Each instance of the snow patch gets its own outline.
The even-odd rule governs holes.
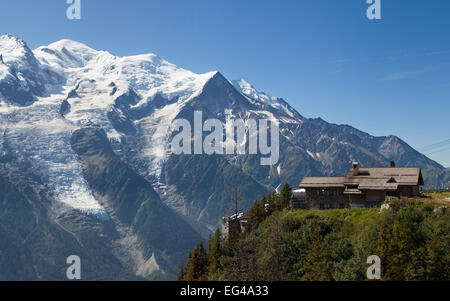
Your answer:
[[[272,107],[282,111],[292,118],[295,116],[286,103],[282,102],[279,98],[273,97],[257,90],[249,83],[242,79],[240,80],[235,80],[231,82],[235,88],[239,91],[245,96],[246,96],[252,100],[254,100],[250,102],[257,101],[266,104]]]

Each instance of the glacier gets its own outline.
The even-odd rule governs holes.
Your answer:
[[[161,178],[164,161],[168,155],[168,140],[171,134],[171,124],[186,104],[201,93],[204,86],[218,71],[197,74],[174,65],[154,54],[147,54],[119,57],[108,52],[95,50],[84,44],[66,39],[30,50],[24,41],[10,35],[2,35],[0,39],[0,84],[11,85],[12,81],[21,89],[27,91],[24,102],[17,104],[0,92],[1,143],[5,142],[18,157],[28,160],[39,170],[54,194],[56,200],[74,209],[104,219],[108,218],[106,211],[94,197],[83,175],[82,165],[70,146],[70,137],[75,130],[88,126],[103,129],[119,154],[133,148],[139,149],[133,159],[140,172],[157,187],[165,187]],[[283,111],[287,114],[284,121],[290,123],[298,123],[299,119],[294,118],[294,110],[281,100],[258,91],[245,80],[231,82],[251,103],[258,102]],[[152,111],[128,121],[140,137],[134,141],[125,139],[123,134],[112,124],[110,114],[117,114],[119,121],[127,121],[129,111],[145,111],[147,107],[152,107]],[[120,97],[131,97],[132,93],[136,95],[134,101],[125,105],[117,103]],[[255,114],[274,118],[273,114],[263,108]],[[153,105],[157,97],[168,102],[161,106]]]

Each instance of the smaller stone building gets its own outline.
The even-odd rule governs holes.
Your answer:
[[[222,218],[222,236],[224,237],[228,237],[230,233],[233,229],[238,232],[241,233],[244,231],[247,223],[247,218],[246,214],[241,213],[236,214],[231,216],[225,217]]]

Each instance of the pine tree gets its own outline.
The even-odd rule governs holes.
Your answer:
[[[428,245],[428,255],[426,261],[427,270],[426,272],[427,276],[427,280],[438,281],[448,281],[450,278],[450,270],[449,268],[450,264],[448,250],[448,240],[445,234],[438,231],[434,231],[431,240]]]
[[[286,181],[280,192],[279,198],[280,200],[280,204],[282,208],[283,209],[288,208],[290,205],[292,194],[292,189]]]
[[[370,253],[372,255],[376,255],[380,257],[381,261],[381,271],[382,279],[385,279],[385,274],[390,264],[389,264],[391,253],[391,246],[390,244],[392,240],[392,235],[391,230],[387,222],[383,222],[380,226],[380,230],[379,230],[377,243]]]
[[[182,280],[187,281],[199,281],[206,280],[208,276],[208,270],[209,262],[208,258],[207,253],[203,245],[203,242],[200,242],[189,255],[188,259]]]
[[[275,211],[279,211],[283,210],[280,200],[280,198],[276,193],[274,190],[267,198],[267,213],[269,216],[273,214]]]
[[[213,276],[220,268],[220,261],[219,261],[222,254],[222,248],[221,233],[219,229],[218,228],[215,232],[214,236],[210,239],[208,251],[208,255],[209,263],[208,272],[209,276]]]
[[[265,217],[264,203],[262,202],[255,201],[252,207],[248,213],[248,215],[246,227],[245,231],[248,233],[252,231],[257,228],[264,219]]]
[[[266,195],[263,195],[261,200],[260,203],[263,209],[264,214],[264,218],[268,217],[269,216],[270,216],[268,205],[268,199]]]
[[[180,265],[180,269],[177,280],[179,281],[183,281],[184,279],[185,273],[184,269],[184,265],[182,262]]]
[[[238,279],[241,281],[256,281],[261,280],[260,273],[258,262],[258,252],[259,242],[258,237],[251,234],[241,240],[238,246],[237,251],[237,256],[241,259],[240,261],[241,265],[239,271],[239,275]]]
[[[377,245],[373,251],[374,255],[378,255],[381,259],[382,279],[386,281],[398,281],[405,280],[407,253],[404,234],[400,227],[399,223],[396,220],[392,226],[385,222],[381,223]]]
[[[304,266],[305,273],[301,280],[308,281],[327,281],[331,280],[331,275],[329,271],[325,255],[322,249],[322,237],[320,233],[320,227],[317,227],[312,234],[312,240],[310,250],[308,254],[305,259],[306,259]]]
[[[207,280],[208,274],[209,261],[207,251],[204,247],[202,242],[201,241],[198,247],[198,251],[197,266],[198,264],[197,271],[197,279],[202,281]]]
[[[181,280],[186,281],[195,281],[195,271],[194,252],[196,255],[197,251],[197,248],[193,248],[195,249],[191,252],[189,252],[188,259],[186,265],[186,267],[183,272],[183,276],[181,279]]]
[[[398,222],[395,222],[393,228],[392,233],[391,252],[392,252],[390,265],[390,269],[387,274],[387,278],[396,281],[400,281],[405,280],[405,268],[407,259],[407,255],[404,234]]]
[[[269,226],[265,240],[263,243],[264,247],[264,255],[261,259],[262,272],[264,275],[264,279],[272,281],[280,281],[282,278],[282,238],[281,233],[279,216],[275,215],[272,220]]]

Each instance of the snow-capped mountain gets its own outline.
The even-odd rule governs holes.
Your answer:
[[[152,54],[120,58],[103,51],[96,51],[83,44],[68,40],[62,40],[45,47],[40,47],[32,53],[25,42],[12,36],[1,36],[0,50],[4,61],[2,75],[4,84],[10,86],[10,80],[18,80],[17,93],[25,90],[30,99],[20,104],[30,104],[26,106],[17,106],[13,96],[0,96],[2,104],[2,125],[5,139],[11,142],[11,147],[20,149],[19,153],[32,158],[45,170],[59,200],[77,209],[104,214],[101,208],[91,195],[82,176],[82,169],[68,142],[72,131],[87,126],[98,126],[105,130],[109,138],[120,141],[122,136],[112,124],[108,115],[114,110],[121,111],[121,106],[115,107],[117,98],[129,96],[131,90],[136,98],[128,109],[136,111],[149,105],[157,95],[176,101],[156,113],[151,120],[143,118],[136,122],[136,127],[144,127],[148,134],[141,138],[146,141],[142,156],[156,177],[160,175],[159,160],[164,159],[165,145],[164,140],[171,122],[183,104],[199,92],[207,80],[213,76],[215,72],[198,75],[175,66]],[[60,113],[64,103],[66,110]],[[11,73],[17,75],[11,79]]]
[[[283,99],[270,96],[257,90],[245,80],[230,81],[217,71],[199,74],[180,68],[153,54],[119,57],[104,51],[95,50],[81,43],[65,39],[31,51],[24,41],[9,35],[0,36],[0,160],[2,175],[10,178],[15,175],[27,182],[27,173],[31,168],[51,201],[49,219],[60,224],[83,220],[83,226],[93,230],[113,252],[113,256],[136,274],[149,278],[171,278],[185,251],[198,241],[199,233],[205,236],[216,227],[229,206],[233,186],[238,185],[242,199],[253,201],[286,181],[296,186],[304,175],[343,175],[348,169],[351,161],[356,160],[367,166],[388,165],[392,159],[400,166],[417,166],[442,172],[443,167],[417,152],[397,137],[374,137],[349,126],[330,124],[320,119],[309,119],[302,116]],[[259,156],[249,155],[178,156],[171,153],[168,143],[174,134],[171,127],[175,118],[191,119],[197,110],[203,111],[203,118],[216,118],[224,122],[229,118],[278,120],[280,124],[280,161],[274,166],[260,166]],[[175,235],[178,227],[183,228],[183,235]],[[167,233],[179,237],[172,240]]]

